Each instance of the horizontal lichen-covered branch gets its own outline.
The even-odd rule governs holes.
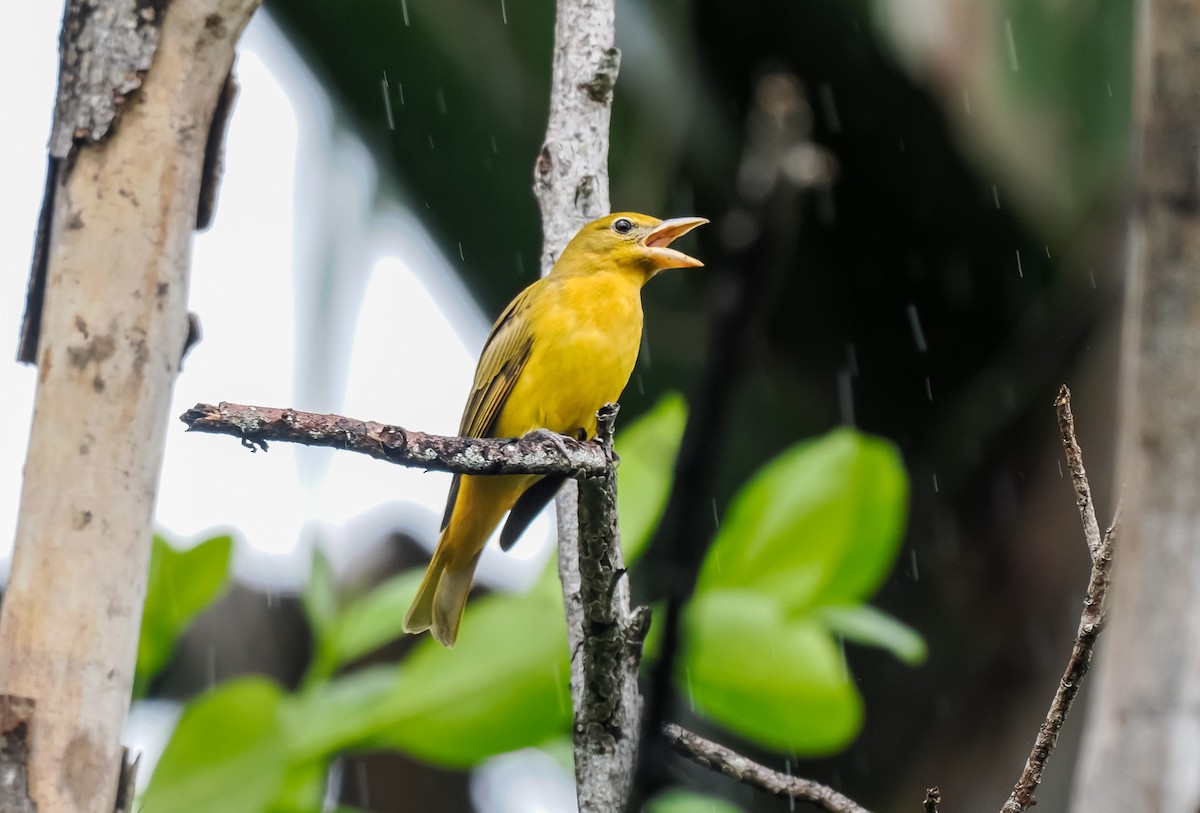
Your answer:
[[[275,441],[348,450],[404,466],[464,474],[565,474],[572,477],[594,477],[603,475],[608,464],[604,450],[599,444],[578,441],[542,430],[517,439],[482,439],[442,436],[408,430],[402,427],[338,416],[222,402],[218,405],[198,404],[179,417],[191,430],[238,437],[246,448],[266,450],[269,442]]]

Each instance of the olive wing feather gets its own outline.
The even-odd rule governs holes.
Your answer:
[[[528,287],[513,300],[497,320],[486,341],[476,371],[473,387],[460,423],[459,435],[463,437],[491,437],[495,422],[529,357],[533,342],[526,313],[536,288],[544,281],[540,281]],[[461,475],[454,474],[441,526],[445,530],[452,514],[459,490]]]

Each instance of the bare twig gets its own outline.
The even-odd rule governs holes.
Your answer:
[[[1096,530],[1098,542],[1092,554],[1092,567],[1079,626],[1070,657],[1044,722],[1040,729],[1026,764],[1009,798],[1001,809],[1001,813],[1020,813],[1035,804],[1034,795],[1041,781],[1045,765],[1056,745],[1059,733],[1091,663],[1095,642],[1105,623],[1105,604],[1118,525],[1116,520],[1101,538]],[[1055,401],[1065,451],[1077,494],[1077,500],[1089,540],[1096,522],[1090,487],[1082,463],[1082,456],[1075,437],[1069,390],[1064,384]]]
[[[487,439],[448,437],[407,430],[400,427],[339,416],[221,402],[218,406],[200,403],[179,417],[191,430],[239,437],[246,448],[266,450],[268,442],[277,441],[352,451],[404,466],[466,474],[560,474],[595,477],[604,476],[609,461],[601,446],[542,431],[532,433],[520,439]]]
[[[1101,547],[1102,541],[1089,484],[1082,460],[1082,453],[1075,436],[1074,419],[1071,409],[1069,389],[1063,384],[1055,401],[1061,438],[1076,494],[1076,502],[1083,523],[1085,538],[1091,558],[1095,562]]]
[[[830,813],[869,813],[866,809],[832,788],[814,781],[791,776],[772,770],[733,751],[674,724],[666,724],[662,730],[663,739],[673,750],[703,766],[749,786],[776,797],[806,802]]]

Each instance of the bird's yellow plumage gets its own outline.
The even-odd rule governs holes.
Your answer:
[[[708,221],[701,218],[680,218],[664,221],[636,213],[616,213],[589,223],[572,239],[548,276],[530,285],[512,301],[493,327],[482,353],[458,433],[467,437],[517,437],[541,428],[587,440],[596,434],[596,410],[619,397],[631,375],[638,354],[642,330],[641,287],[661,269],[703,265],[699,261],[668,247],[675,238]],[[543,482],[540,476],[456,476],[450,491],[440,539],[424,579],[404,620],[405,631],[417,633],[428,629],[445,646],[453,646],[477,562],[484,545],[507,511],[513,510],[509,522],[515,535],[549,499],[561,481]]]

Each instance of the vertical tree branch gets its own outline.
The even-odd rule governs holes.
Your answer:
[[[542,215],[543,245],[540,261],[541,274],[546,275],[572,235],[587,222],[610,211],[607,167],[612,90],[618,73],[620,54],[614,46],[615,0],[557,0],[550,108],[546,136],[534,168],[534,192]],[[581,596],[580,518],[577,481],[567,480],[557,499],[560,577],[562,581],[572,657],[572,694],[575,717],[575,762],[580,813],[618,809],[602,804],[600,800],[616,798],[603,786],[621,773],[621,761],[635,753],[637,735],[636,715],[628,720],[633,728],[622,737],[587,722],[589,711],[585,707],[584,670],[591,660],[582,656],[586,617],[584,600]],[[632,738],[635,749],[610,748],[610,743]],[[632,760],[626,770],[627,779],[633,769]]]
[[[1200,808],[1200,625],[1200,419],[1200,201],[1200,180],[1195,167],[1200,140],[1200,4],[1188,0],[1139,0],[1137,26],[1134,136],[1138,174],[1130,227],[1120,391],[1119,470],[1124,489],[1122,553],[1116,569],[1109,643],[1098,660],[1097,690],[1092,696],[1073,798],[1074,811],[1117,810],[1194,811]]]
[[[44,304],[27,314],[27,324],[40,324],[40,335],[26,331],[26,350],[36,345],[39,374],[11,574],[0,620],[0,693],[34,700],[28,773],[31,798],[38,811],[112,813],[122,769],[121,731],[129,703],[150,548],[150,527],[172,389],[187,329],[186,296],[192,230],[195,226],[207,134],[240,35],[258,0],[194,0],[184,3],[96,0],[67,6],[61,43],[63,62],[52,150],[68,149],[49,183],[53,196],[43,224]],[[71,110],[103,110],[105,101],[113,106],[105,115],[72,115]],[[153,24],[156,37],[135,36]]]

